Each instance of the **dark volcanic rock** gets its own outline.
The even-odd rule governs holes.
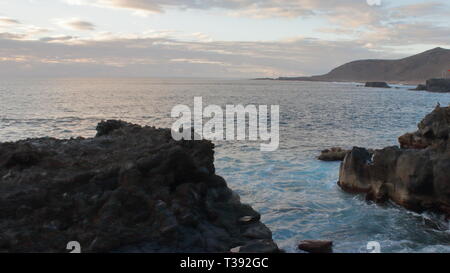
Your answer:
[[[345,150],[339,147],[334,147],[334,148],[323,150],[318,158],[319,160],[324,161],[340,161],[344,160],[345,157],[348,152],[350,152],[349,150]]]
[[[365,85],[365,87],[380,88],[392,88],[385,82],[367,82]]]
[[[60,140],[50,138],[32,139],[10,143],[0,143],[0,252],[68,252],[65,247],[69,241],[79,241],[83,252],[136,251],[155,252],[228,252],[231,248],[241,247],[241,251],[258,252],[275,252],[279,249],[272,240],[272,235],[269,229],[259,221],[260,215],[248,205],[241,204],[238,195],[228,188],[224,179],[215,174],[213,144],[208,141],[173,141],[170,129],[157,129],[153,127],[142,127],[120,121],[107,121],[99,124],[97,138]]]
[[[423,84],[420,84],[414,89],[411,90],[418,91],[425,91],[427,90],[427,86]]]
[[[352,151],[350,150],[346,150],[339,147],[334,147],[334,148],[323,150],[318,158],[318,160],[325,161],[342,161],[344,160],[346,155]],[[374,150],[373,149],[369,149],[368,151],[370,154],[371,156],[374,152]]]
[[[432,92],[450,92],[450,79],[428,79],[426,83],[426,90]]]
[[[428,79],[425,85],[423,84],[419,84],[416,89],[412,89],[412,90],[419,91],[440,92],[445,93],[450,92],[450,79]]]
[[[298,247],[299,249],[310,253],[332,253],[333,251],[332,249],[333,243],[332,241],[318,240],[307,240],[300,242],[300,243]]]
[[[436,147],[441,146],[445,146],[449,140],[450,132],[450,112],[448,107],[443,107],[437,106],[434,111],[425,117],[418,125],[418,131],[412,133],[408,133],[398,138],[401,148],[408,149],[423,149],[432,146]]]
[[[366,193],[367,200],[373,200],[377,202],[383,202],[389,199],[407,208],[418,212],[428,210],[437,211],[450,216],[450,147],[449,143],[450,121],[450,107],[438,107],[432,113],[425,117],[419,125],[419,130],[414,133],[405,135],[399,138],[401,148],[391,147],[375,151],[373,157],[365,148],[355,148],[346,157],[341,165],[339,181],[339,186],[346,191]]]

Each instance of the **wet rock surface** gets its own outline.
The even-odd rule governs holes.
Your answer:
[[[390,147],[375,151],[372,156],[365,148],[354,148],[345,158],[341,166],[338,185],[346,191],[356,193],[360,192],[365,193],[368,200],[383,202],[390,200],[409,209],[419,212],[430,210],[445,214],[448,218],[450,214],[450,147],[449,143],[450,123],[450,107],[443,107],[437,106],[435,110],[421,121],[417,132],[404,135],[399,138],[400,147]]]
[[[279,251],[268,228],[260,222],[260,215],[248,205],[242,204],[237,194],[227,187],[226,181],[215,173],[213,144],[208,141],[173,141],[170,130],[135,125],[120,121],[109,121],[98,124],[96,138],[61,140],[50,138],[31,139],[10,143],[0,143],[0,252],[68,252],[65,247],[69,241],[79,241],[83,252],[227,252],[238,247],[240,252],[275,252]]]
[[[392,88],[385,82],[366,82],[365,87],[376,88]]]
[[[333,251],[332,249],[333,243],[332,241],[324,240],[307,240],[300,242],[300,243],[298,247],[299,249],[310,253],[332,253]]]

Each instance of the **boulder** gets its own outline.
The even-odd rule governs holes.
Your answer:
[[[443,79],[431,79],[427,80],[426,85],[426,90],[432,92],[450,92],[450,79],[446,79],[442,78]]]
[[[385,82],[366,82],[365,87],[378,88],[392,88]]]
[[[332,249],[333,243],[332,241],[320,240],[304,240],[306,241],[301,241],[298,247],[301,250],[311,253],[332,253],[333,251]]]
[[[374,151],[373,156],[367,149],[355,147],[345,158],[341,165],[338,185],[347,192],[360,193],[365,193],[367,199],[377,202],[383,202],[391,200],[398,204],[414,211],[421,212],[429,210],[442,213],[450,217],[450,177],[448,173],[450,166],[450,147],[449,143],[450,121],[450,107],[442,107],[438,106],[433,112],[425,117],[419,125],[419,130],[414,133],[407,134],[399,138],[401,147],[390,147]]]
[[[98,132],[96,138],[61,140],[50,138],[31,139],[10,143],[0,143],[0,252],[68,252],[66,245],[73,240],[81,244],[81,252],[226,252],[241,245],[244,252],[278,252],[278,248],[272,239],[272,233],[260,220],[260,215],[249,206],[240,202],[238,195],[228,188],[226,181],[215,173],[214,160],[214,145],[208,141],[176,141],[172,139],[170,129],[157,129],[153,127],[143,127],[121,121],[104,121],[97,126]]]
[[[334,147],[334,148],[323,150],[318,158],[319,160],[324,161],[342,161],[345,157],[349,150],[345,150],[339,147]]]

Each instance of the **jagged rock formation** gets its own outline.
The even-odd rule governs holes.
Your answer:
[[[227,252],[238,246],[241,251],[256,252],[278,252],[278,247],[272,240],[272,233],[260,220],[260,215],[249,206],[241,203],[238,195],[228,188],[224,179],[215,174],[213,144],[208,141],[173,141],[170,129],[158,129],[151,127],[143,127],[119,121],[108,121],[99,124],[97,137],[89,139],[80,138],[67,140],[49,138],[31,139],[10,143],[0,143],[0,252],[68,252],[65,247],[69,241],[79,241],[83,252],[136,251],[149,252]]]
[[[449,143],[450,129],[450,107],[442,107],[438,106],[432,113],[426,116],[418,126],[419,130],[414,133],[401,136],[399,140],[401,147],[390,147],[375,151],[373,157],[365,148],[354,148],[346,157],[341,166],[338,185],[345,191],[366,193],[367,199],[382,202],[390,199],[396,203],[414,211],[420,211],[430,210],[443,213],[449,217],[450,213],[450,147]]]

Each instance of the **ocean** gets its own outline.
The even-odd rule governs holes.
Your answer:
[[[183,104],[193,107],[194,96],[202,96],[204,105],[248,104],[280,106],[280,148],[274,152],[260,152],[259,142],[240,142],[220,141],[216,142],[215,164],[217,173],[225,178],[230,188],[239,193],[243,202],[248,203],[262,214],[262,221],[272,230],[274,238],[281,248],[289,252],[296,252],[298,241],[306,239],[333,239],[335,252],[368,253],[367,242],[375,241],[380,244],[382,252],[450,252],[450,234],[449,223],[437,215],[412,213],[391,203],[381,206],[365,201],[363,196],[344,193],[336,186],[340,162],[321,162],[316,159],[322,149],[338,146],[348,148],[354,146],[374,148],[396,145],[398,136],[416,130],[418,122],[439,103],[444,106],[450,104],[450,94],[444,94],[410,91],[407,86],[390,89],[365,88],[356,83],[337,83],[194,79],[146,79],[138,78],[106,79],[79,78],[75,79],[0,79],[0,142],[46,136],[62,138],[95,136],[96,123],[106,119],[119,119],[139,124],[170,128],[175,120],[169,116],[174,105]]]

